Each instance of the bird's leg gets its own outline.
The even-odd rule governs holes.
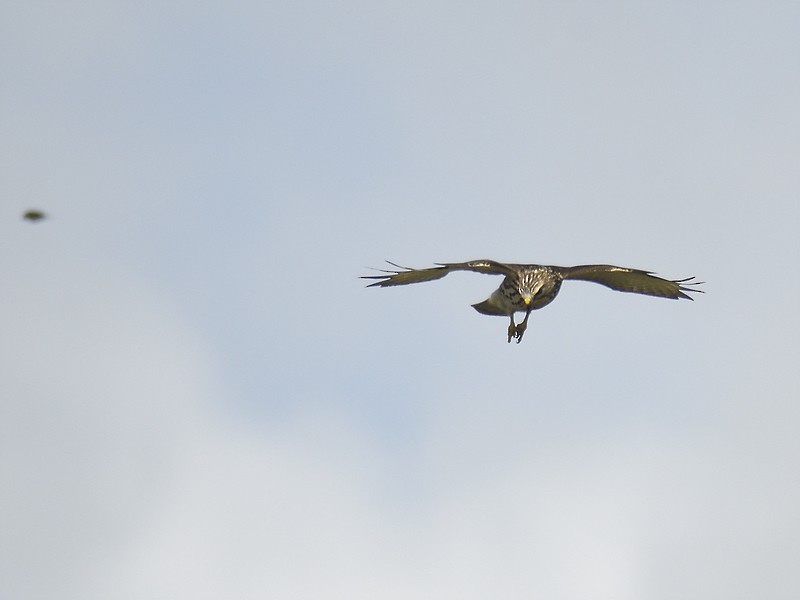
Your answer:
[[[513,311],[510,315],[510,324],[508,328],[508,343],[510,343],[513,337],[517,337],[516,336],[517,327],[514,321],[514,316]]]
[[[527,328],[527,324],[529,316],[531,311],[527,310],[523,321],[515,327],[515,333],[514,337],[515,337],[518,343],[520,343],[525,332]],[[509,340],[510,343],[510,337]]]

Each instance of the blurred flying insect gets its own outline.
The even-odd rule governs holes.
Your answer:
[[[33,209],[24,212],[22,218],[30,222],[34,223],[42,220],[46,218],[45,213],[39,210]]]

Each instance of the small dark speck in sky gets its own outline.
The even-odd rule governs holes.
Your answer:
[[[45,213],[39,210],[28,210],[23,213],[23,218],[31,222],[36,222],[45,219],[46,216]]]

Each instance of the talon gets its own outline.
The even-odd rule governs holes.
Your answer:
[[[514,321],[513,312],[510,316],[510,324],[508,328],[508,343],[510,343],[512,339],[517,337],[517,326]]]
[[[520,343],[527,328],[528,319],[530,315],[530,310],[528,310],[525,315],[523,321],[516,326],[515,334],[516,340],[517,338],[517,343]]]

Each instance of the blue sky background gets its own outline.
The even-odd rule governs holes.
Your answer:
[[[785,599],[800,597],[800,369],[797,261],[800,256],[800,6],[787,2],[299,2],[4,2],[0,8],[0,332],[0,528],[0,597],[12,599],[420,598]],[[358,277],[387,259],[417,267],[478,258],[556,264],[607,262],[708,281],[694,304],[626,295],[581,282],[567,283],[555,303],[534,315],[522,345],[505,343],[506,320],[478,315],[469,305],[488,296],[500,280],[466,273],[407,289],[366,290]],[[20,213],[35,206],[51,216],[37,225],[23,222]]]

